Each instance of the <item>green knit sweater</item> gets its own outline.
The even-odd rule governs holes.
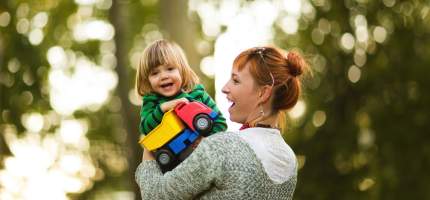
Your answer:
[[[157,126],[161,123],[162,118],[164,114],[162,111],[160,106],[161,104],[174,99],[186,98],[190,100],[198,101],[203,103],[219,114],[216,120],[214,120],[214,124],[211,132],[209,133],[212,134],[218,132],[225,131],[227,127],[226,121],[215,104],[214,100],[210,97],[201,84],[197,84],[192,91],[188,93],[182,92],[172,97],[165,97],[158,94],[152,93],[143,96],[143,103],[141,108],[140,117],[140,124],[139,128],[141,133],[146,135]]]
[[[294,154],[287,144],[282,141],[268,142],[258,142],[260,138],[256,137],[257,144],[260,146],[254,149],[236,132],[214,134],[204,139],[190,156],[174,169],[172,171],[162,174],[159,167],[155,161],[143,161],[138,167],[136,173],[136,181],[140,188],[143,199],[218,199],[222,200],[235,199],[292,199],[296,184],[297,176],[297,162]],[[282,180],[275,181],[270,175],[272,171],[278,171],[274,168],[270,168],[270,162],[263,162],[256,153],[257,149],[264,149],[260,152],[275,149],[275,158],[270,160],[276,163],[278,159],[287,161],[277,169],[284,170],[282,174]],[[262,129],[254,129],[246,133],[240,132],[240,134],[253,134],[251,132],[257,133],[266,138],[265,134],[271,134],[270,131],[265,131]]]

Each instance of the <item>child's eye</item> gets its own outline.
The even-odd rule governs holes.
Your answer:
[[[168,71],[172,71],[176,68],[173,67],[170,67],[169,66]]]
[[[160,72],[156,71],[152,71],[150,74],[150,76],[154,76],[158,74]]]

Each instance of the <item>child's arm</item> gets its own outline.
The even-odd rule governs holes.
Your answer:
[[[174,108],[178,103],[183,102],[189,102],[188,99],[184,98],[179,98],[181,99],[176,99],[169,101],[166,102],[161,104],[160,107],[163,112],[165,112],[169,111],[169,110]]]
[[[214,111],[218,113],[218,115],[216,119],[215,118],[214,123],[211,133],[210,131],[210,135],[211,135],[218,132],[222,132],[226,130],[227,128],[226,120],[216,105],[216,104],[212,98],[205,92],[204,93],[202,96],[202,102],[212,109]]]
[[[140,117],[140,124],[139,128],[141,133],[146,135],[147,134],[158,125],[161,121],[164,113],[161,109],[157,97],[153,95],[145,95],[143,98],[143,103],[141,108]]]
[[[169,101],[159,104],[158,100],[155,96],[149,95],[143,97],[143,102],[141,110],[140,131],[142,133],[146,135],[147,134],[160,124],[164,113],[175,107],[178,103],[183,102],[187,102],[189,101],[185,98],[177,99]]]
[[[194,90],[189,93],[190,97],[203,103],[219,114],[215,121],[214,120],[214,125],[211,132],[210,131],[210,135],[214,133],[225,131],[227,128],[226,120],[221,113],[216,105],[215,101],[211,98],[209,94],[207,93],[202,85],[198,85]]]

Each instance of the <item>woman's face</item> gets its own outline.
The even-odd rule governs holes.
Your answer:
[[[259,93],[254,80],[251,74],[250,75],[248,64],[246,64],[244,68],[240,71],[237,68],[233,67],[230,80],[226,83],[222,89],[222,92],[226,94],[229,102],[231,102],[231,105],[228,110],[230,114],[230,120],[239,123],[243,124],[258,117],[258,103]]]

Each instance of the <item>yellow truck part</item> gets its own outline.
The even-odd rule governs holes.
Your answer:
[[[141,138],[139,142],[142,146],[147,148],[150,151],[156,150],[164,145],[168,142],[183,130],[185,127],[183,123],[179,118],[173,111],[174,110],[169,110],[171,111],[166,112],[163,117],[161,123],[148,134],[142,138]]]

